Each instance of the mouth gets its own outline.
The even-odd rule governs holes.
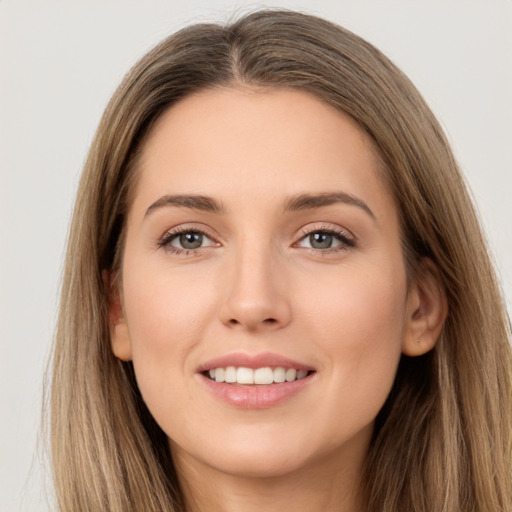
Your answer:
[[[290,402],[292,398],[307,392],[316,380],[317,372],[312,367],[277,354],[267,353],[256,354],[238,353],[232,353],[205,363],[197,369],[197,374],[208,392],[218,399],[232,407],[246,409],[266,409]]]
[[[204,376],[218,383],[222,383],[244,385],[256,385],[265,386],[300,380],[305,378],[314,372],[309,370],[283,367],[273,367],[267,366],[253,369],[241,366],[238,367],[232,366],[214,368],[201,372]]]

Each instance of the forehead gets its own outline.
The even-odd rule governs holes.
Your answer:
[[[135,195],[136,202],[148,204],[163,194],[190,193],[225,197],[243,206],[251,197],[262,198],[341,190],[375,201],[372,196],[388,195],[381,177],[380,163],[372,143],[354,121],[310,93],[292,89],[226,89],[206,90],[187,97],[168,109],[157,122],[145,142],[138,167],[138,183]]]

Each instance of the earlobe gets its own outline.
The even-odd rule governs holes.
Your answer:
[[[421,262],[409,290],[407,301],[405,330],[402,345],[403,354],[414,357],[425,354],[434,347],[441,333],[448,311],[446,292],[439,272],[433,261],[425,257]]]
[[[132,358],[131,342],[128,328],[124,314],[120,291],[118,286],[115,282],[115,278],[109,273],[105,271],[103,274],[103,278],[108,290],[108,295],[109,299],[108,310],[109,329],[111,346],[114,355],[121,360],[129,362]]]

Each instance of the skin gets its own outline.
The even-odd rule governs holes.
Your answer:
[[[420,355],[433,348],[447,310],[442,290],[433,272],[426,272],[421,281],[407,278],[402,252],[398,215],[392,198],[380,177],[378,160],[370,142],[354,122],[308,93],[284,89],[260,90],[239,87],[206,91],[187,97],[168,110],[154,127],[144,147],[133,202],[129,211],[122,267],[122,288],[111,302],[111,333],[113,353],[122,360],[133,360],[138,384],[151,413],[169,438],[169,444],[190,510],[242,511],[265,510],[331,510],[358,511],[358,481],[376,417],[391,388],[401,354]],[[253,354],[270,351],[310,365],[317,373],[299,394],[271,408],[243,410],[221,401],[207,390],[196,371],[203,362],[235,351]],[[344,202],[284,212],[286,202],[300,194],[347,193],[369,207]],[[224,206],[223,214],[176,205],[152,206],[165,195],[206,195]],[[201,248],[179,253],[179,238],[168,234],[179,228],[206,232]],[[342,240],[332,237],[334,248],[311,247],[310,234],[328,231],[341,232]]]

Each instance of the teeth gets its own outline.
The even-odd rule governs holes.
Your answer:
[[[237,370],[236,375],[236,379],[237,383],[242,384],[253,384],[254,382],[254,372],[252,369],[241,367],[240,366]],[[219,368],[216,368],[216,374],[219,370]]]
[[[265,367],[254,370],[254,384],[272,384],[274,381],[274,372],[270,367]]]
[[[225,375],[225,382],[229,383],[233,383],[237,382],[237,375],[236,368],[232,366],[226,368]]]
[[[280,383],[285,382],[286,378],[286,370],[283,368],[279,367],[274,369],[273,374],[273,381],[277,383]]]
[[[215,371],[215,380],[218,382],[224,382],[225,380],[225,372],[224,368],[217,368]]]
[[[208,373],[211,379],[217,382],[235,383],[249,385],[255,384],[260,385],[268,385],[274,383],[278,383],[289,382],[301,379],[308,375],[308,370],[298,370],[291,368],[286,369],[282,367],[273,368],[269,367],[264,367],[253,370],[251,368],[230,366],[225,368],[220,368],[210,369]]]
[[[301,379],[305,377],[306,377],[308,372],[305,370],[301,370],[297,371],[297,377],[296,375],[297,380]]]
[[[293,381],[296,379],[297,371],[294,369],[287,369],[285,373],[285,377],[286,381]]]

